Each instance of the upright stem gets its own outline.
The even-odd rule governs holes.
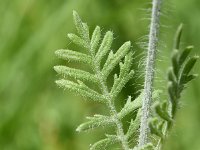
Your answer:
[[[148,49],[148,51],[146,63],[145,74],[144,91],[144,95],[142,105],[142,112],[140,128],[139,143],[139,147],[141,147],[148,143],[148,134],[149,133],[148,122],[149,115],[151,102],[152,96],[152,90],[154,75],[154,70],[156,55],[156,51],[158,40],[159,24],[160,14],[161,0],[152,0],[152,9],[151,20],[149,36]]]

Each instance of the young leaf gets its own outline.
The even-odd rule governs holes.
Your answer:
[[[174,40],[174,49],[177,49],[178,51],[180,44],[181,36],[182,34],[183,24],[180,24],[176,32]]]
[[[100,41],[101,35],[101,31],[99,26],[97,26],[94,31],[91,39],[91,51],[94,56],[96,52],[96,50],[98,47]]]
[[[140,124],[141,110],[139,109],[137,113],[137,115],[135,119],[136,120],[131,120],[131,122],[129,126],[129,128],[126,134],[128,139],[130,139],[133,134],[134,136],[134,132],[135,133],[138,131]]]
[[[149,126],[151,133],[156,135],[162,138],[163,137],[163,133],[162,132],[158,127],[159,126],[157,126],[159,121],[158,120],[157,118],[152,118],[149,122]]]
[[[106,99],[100,94],[93,90],[89,88],[81,82],[78,84],[68,80],[60,79],[62,80],[57,80],[56,83],[57,84],[61,87],[65,88],[73,92],[75,92],[80,95],[84,97],[87,97],[95,101],[101,102],[105,103],[106,101]]]
[[[194,66],[196,62],[199,57],[200,56],[194,56],[192,57],[186,62],[182,72],[182,75],[188,75]]]
[[[199,76],[197,75],[199,74],[191,74],[193,75],[189,75],[184,78],[184,80],[183,82],[182,80],[183,84],[185,84],[189,82]]]
[[[119,65],[120,60],[129,52],[131,44],[130,41],[129,42],[125,42],[118,50],[113,56],[113,57],[108,60],[108,58],[102,70],[102,72],[104,75],[105,79],[107,78],[110,73],[115,67],[118,63]]]
[[[97,142],[90,147],[90,150],[103,150],[108,148],[106,147],[110,147],[109,146],[119,142],[119,140],[117,136],[113,135],[107,135],[107,138],[101,140]]]
[[[112,118],[108,116],[98,115],[94,115],[94,117],[88,117],[86,118],[90,120],[89,121],[81,124],[81,126],[80,124],[76,130],[77,131],[79,132],[84,131],[88,131],[98,127],[103,127],[110,126],[114,125],[114,122]]]
[[[184,63],[186,59],[189,55],[191,51],[194,47],[193,46],[189,46],[185,48],[182,52],[179,57],[179,66],[182,66],[183,62]]]
[[[122,45],[114,55],[111,47],[113,40],[113,33],[110,31],[106,32],[102,41],[100,40],[101,36],[101,32],[100,27],[97,26],[94,31],[90,41],[89,33],[89,29],[87,24],[82,22],[78,14],[74,10],[73,15],[75,24],[79,35],[71,34],[68,35],[72,42],[87,50],[88,54],[84,54],[79,52],[75,52],[70,50],[60,50],[55,53],[61,58],[70,61],[75,61],[83,63],[87,63],[92,69],[93,73],[91,73],[78,69],[68,67],[64,66],[55,66],[54,68],[57,73],[64,75],[63,79],[56,81],[58,85],[64,88],[95,101],[105,103],[110,112],[109,116],[98,115],[94,115],[94,117],[86,117],[90,120],[82,124],[77,128],[77,131],[88,131],[94,128],[101,127],[111,127],[115,128],[115,135],[107,135],[107,138],[99,141],[92,146],[90,150],[100,149],[104,149],[108,146],[114,143],[118,143],[126,150],[130,149],[127,136],[123,130],[123,124],[121,119],[127,115],[132,112],[137,113],[137,111],[141,106],[141,99],[135,100],[132,103],[130,99],[119,113],[115,107],[115,101],[119,93],[125,85],[133,76],[134,72],[131,68],[133,52],[129,52],[131,44],[127,42]],[[116,65],[120,65],[120,71],[119,76],[115,73],[114,82],[111,91],[108,90],[109,88],[107,84],[107,78],[110,73],[115,67]],[[101,93],[96,91],[85,85],[82,81],[88,81],[96,84],[101,91]],[[102,61],[109,52],[109,54],[105,63],[102,69],[101,68]],[[73,77],[76,81],[73,82],[65,79],[65,76]],[[132,123],[128,134],[132,133],[134,128]],[[120,61],[124,59],[124,64]]]
[[[73,43],[85,48],[88,48],[88,43],[84,40],[82,39],[78,36],[72,33],[71,33],[67,35],[69,36],[68,37]]]
[[[108,50],[109,52],[113,41],[113,33],[110,31],[109,31],[107,32],[106,33],[104,37],[100,47],[95,57],[96,62],[100,65],[100,63],[102,59],[108,52]]]
[[[74,78],[75,79],[86,81],[89,81],[95,83],[99,83],[99,82],[96,76],[88,72],[77,69],[71,68],[64,66],[54,66],[54,70],[59,74],[66,76],[69,76]]]
[[[56,55],[56,56],[65,60],[79,62],[91,64],[92,63],[92,59],[91,56],[78,52],[70,50],[62,49],[58,50],[57,49],[55,53]]]
[[[173,71],[175,76],[178,77],[179,70],[178,61],[178,55],[179,51],[175,49],[172,54],[172,61]]]
[[[169,122],[172,122],[172,120],[168,112],[168,110],[166,106],[166,102],[164,102],[161,107],[159,103],[157,105],[156,103],[155,109],[156,113],[163,119]]]
[[[88,42],[89,40],[89,31],[86,23],[85,25],[80,18],[77,12],[75,11],[73,11],[73,15],[74,21],[76,28],[82,39]]]
[[[142,93],[133,101],[131,101],[131,99],[130,95],[126,103],[119,113],[118,114],[119,118],[124,118],[124,117],[132,112],[136,112],[136,110],[137,110],[141,107],[142,103],[141,100],[143,95]]]

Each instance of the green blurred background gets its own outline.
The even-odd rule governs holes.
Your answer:
[[[79,97],[69,92],[59,88],[55,85],[54,81],[59,78],[53,70],[54,65],[66,63],[57,59],[54,54],[55,49],[66,48],[71,44],[67,37],[67,33],[75,31],[72,19],[72,10],[76,10],[85,22],[86,20],[92,30],[97,25],[103,26],[103,31],[110,30],[114,31],[115,35],[115,43],[114,47],[118,47],[127,40],[131,40],[133,44],[133,49],[137,55],[144,54],[145,50],[141,44],[144,41],[142,37],[148,33],[148,26],[150,13],[147,9],[151,7],[150,0],[47,0],[1,0],[0,3],[0,150],[87,150],[90,143],[94,143],[98,139],[103,136],[102,131],[96,131],[92,133],[76,133],[75,130],[77,126],[85,120],[85,116],[94,114],[94,112],[100,112],[104,109],[98,105],[84,101]],[[155,87],[165,89],[166,79],[166,71],[169,64],[173,37],[175,31],[180,22],[184,22],[184,34],[182,40],[182,45],[191,44],[195,46],[194,54],[200,54],[200,0],[176,0],[170,1],[166,0],[163,5],[162,25],[161,29],[157,68],[157,75],[158,81]],[[193,82],[189,86],[182,96],[181,108],[177,116],[177,121],[169,139],[165,145],[165,150],[200,150],[200,88],[200,77]],[[129,83],[128,92],[132,93],[141,88],[142,79],[133,84]],[[200,74],[199,62],[195,69]]]

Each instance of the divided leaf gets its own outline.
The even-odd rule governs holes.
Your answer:
[[[101,35],[101,31],[99,26],[97,26],[94,31],[91,39],[91,51],[92,55],[95,55],[96,51],[96,50],[98,47],[100,41]]]
[[[105,55],[109,52],[112,44],[113,38],[113,33],[110,31],[106,32],[106,33],[104,37],[100,47],[95,57],[95,61],[97,62],[98,66],[100,66],[101,61]]]
[[[130,96],[127,102],[119,113],[114,106],[118,95],[129,80],[133,77],[134,73],[131,67],[133,59],[133,53],[134,52],[130,51],[131,45],[130,41],[126,42],[114,53],[111,49],[112,44],[113,40],[113,32],[109,31],[105,33],[101,41],[101,30],[99,26],[95,28],[90,40],[89,33],[89,29],[87,24],[82,22],[78,14],[74,11],[73,13],[74,21],[78,34],[78,35],[72,33],[68,34],[69,39],[75,44],[79,46],[85,50],[87,50],[86,54],[78,52],[71,50],[66,50],[62,49],[55,52],[58,57],[68,61],[78,62],[87,64],[91,68],[93,72],[92,73],[82,70],[60,65],[53,68],[58,74],[62,75],[62,79],[55,81],[59,86],[69,90],[78,94],[83,97],[89,98],[91,100],[103,103],[109,108],[110,113],[108,116],[102,115],[95,115],[92,117],[87,117],[88,121],[80,125],[76,130],[80,132],[83,131],[88,131],[100,127],[114,127],[116,131],[116,135],[106,135],[106,138],[99,141],[92,145],[90,149],[93,150],[100,150],[105,149],[109,146],[116,143],[123,143],[122,140],[130,140],[129,138],[135,133],[136,133],[139,126],[140,116],[140,112],[137,112],[141,106],[141,99],[142,94],[132,102]],[[124,134],[124,137],[120,137],[119,132],[119,122],[123,124],[121,121],[124,117],[131,113],[138,113],[135,119],[131,121],[129,128],[126,134]],[[118,64],[120,68],[119,74],[114,74],[114,82],[112,87],[109,92],[107,84],[107,79],[113,70]],[[95,84],[101,92],[96,91],[87,86],[85,82],[90,82]],[[70,79],[64,77],[70,77],[75,81],[70,81]],[[122,126],[120,131],[124,132]],[[114,110],[117,112],[113,114]],[[101,64],[103,66],[101,69]]]
[[[82,39],[86,41],[88,45],[89,39],[89,30],[87,24],[82,22],[77,12],[75,11],[73,11],[73,15],[74,21],[76,28]]]
[[[102,103],[106,103],[106,100],[103,95],[100,94],[86,86],[85,84],[79,81],[79,83],[76,83],[68,80],[60,79],[62,80],[57,80],[56,83],[57,84],[61,87],[62,87],[69,90],[73,92],[75,92],[81,96],[89,98],[95,101],[102,102]]]
[[[187,83],[197,77],[197,75],[195,74],[190,74],[191,71],[197,61],[197,59],[200,57],[196,56],[195,56],[188,58],[190,53],[193,48],[193,46],[189,46],[185,48],[185,49],[181,51],[180,48],[180,42],[182,31],[182,23],[178,28],[175,37],[171,63],[172,61],[172,65],[169,69],[168,74],[168,84],[167,88],[169,97],[168,101],[161,102],[157,102],[157,103],[154,108],[156,113],[159,117],[155,117],[149,121],[149,126],[151,133],[156,135],[160,138],[161,142],[167,135],[167,133],[172,126],[174,122],[174,120],[178,106],[180,97],[181,97],[181,94]],[[158,143],[158,145],[163,143]]]
[[[94,115],[94,117],[87,117],[87,118],[89,121],[82,124],[78,126],[79,127],[75,130],[80,132],[83,131],[88,131],[98,127],[112,126],[114,123],[113,119],[112,118],[108,116],[98,115]]]
[[[115,74],[114,78],[114,82],[113,86],[111,90],[111,95],[115,95],[114,99],[117,95],[118,95],[129,80],[133,77],[134,73],[133,69],[132,71],[131,69],[132,61],[133,57],[132,59],[133,54],[130,51],[129,54],[128,53],[125,57],[124,63],[120,63],[120,73],[118,78],[116,74]]]
[[[105,80],[111,72],[120,61],[123,57],[125,57],[128,52],[129,52],[131,45],[130,40],[129,42],[125,42],[118,50],[113,56],[114,57],[107,57],[110,59],[107,59],[106,64],[105,62],[104,66],[102,70],[103,75],[104,73]],[[111,54],[112,56],[112,53]]]
[[[117,136],[115,135],[105,135],[108,137],[97,142],[90,147],[90,150],[102,150],[106,149],[110,146],[114,144],[119,142],[119,140]]]
[[[73,43],[78,45],[87,49],[88,47],[88,43],[84,40],[75,34],[71,33],[70,34],[69,32],[68,37]]]
[[[86,63],[90,65],[92,64],[92,60],[91,56],[78,52],[71,50],[61,49],[59,50],[58,50],[55,52],[56,56],[62,59],[69,61],[73,61],[77,62]]]
[[[133,135],[136,133],[137,133],[138,130],[140,125],[141,112],[140,108],[137,113],[137,115],[134,121],[132,118],[130,125],[129,124],[129,128],[126,134],[126,135],[129,140],[132,136]]]
[[[88,72],[82,70],[71,68],[64,66],[54,66],[54,70],[59,74],[66,76],[69,76],[74,78],[75,79],[85,81],[89,81],[94,83],[98,83],[99,82],[96,76]]]

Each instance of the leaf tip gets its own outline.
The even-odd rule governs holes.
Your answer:
[[[196,59],[199,59],[199,57],[200,56],[196,55],[195,54],[194,59],[198,60]]]
[[[73,36],[73,34],[72,33],[68,33],[67,35],[70,40]]]
[[[79,16],[77,12],[74,10],[73,11],[73,16],[75,17]]]
[[[81,132],[82,131],[80,126],[79,125],[76,129],[76,132]]]
[[[58,50],[57,50],[54,52],[57,57],[59,57],[61,54],[62,50],[60,49]]]

